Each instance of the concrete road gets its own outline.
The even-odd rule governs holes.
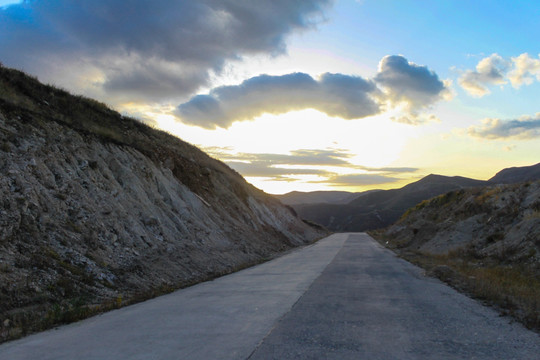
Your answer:
[[[409,359],[540,359],[540,337],[437,281],[423,276],[422,270],[398,258],[364,234],[336,234],[308,247],[293,252],[267,263],[227,276],[142,303],[0,346],[0,359],[116,359]]]

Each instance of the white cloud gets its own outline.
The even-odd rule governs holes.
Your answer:
[[[313,108],[332,116],[337,116],[347,119],[361,118],[379,113],[379,106],[370,95],[377,91],[375,84],[360,77],[328,73],[324,74],[317,80],[313,79],[310,75],[302,73],[295,73],[279,76],[260,75],[247,80],[238,85],[224,86],[213,89],[208,95],[197,95],[177,108],[177,114],[181,118],[182,122],[207,128],[228,127],[235,121],[250,120],[264,113],[280,114],[296,110]]]
[[[469,70],[465,71],[458,81],[461,86],[471,95],[478,97],[484,96],[490,93],[488,86],[495,85],[501,85],[506,83],[505,74],[509,66],[509,62],[497,54],[493,54],[481,60],[480,60],[476,67],[476,70]]]
[[[497,85],[504,86],[509,80],[513,87],[517,89],[524,85],[531,85],[535,80],[540,81],[540,54],[538,59],[532,58],[528,53],[524,53],[518,56],[506,60],[497,54],[493,54],[488,57],[482,59],[477,65],[475,70],[466,70],[459,79],[459,84],[471,95],[477,97],[481,97],[490,93],[489,87]]]
[[[540,137],[540,113],[538,113],[534,116],[524,116],[519,119],[508,120],[494,119],[489,118],[484,120],[483,121],[481,126],[472,126],[468,128],[468,134],[473,137],[481,138],[491,140],[511,139],[522,140],[528,140]]]
[[[524,53],[516,57],[511,58],[514,65],[513,70],[508,73],[508,77],[511,82],[513,87],[518,88],[524,84],[528,85],[532,84],[535,78],[538,81],[540,81],[540,54],[538,59],[531,58],[528,53]]]
[[[193,96],[189,101],[178,106],[176,114],[184,123],[212,129],[217,127],[228,128],[235,121],[251,120],[264,113],[279,114],[301,109],[316,109],[329,115],[346,119],[359,119],[378,114],[386,107],[400,107],[405,114],[395,120],[414,125],[436,120],[434,116],[420,113],[438,101],[444,98],[450,93],[447,84],[438,78],[437,74],[426,67],[409,62],[403,56],[386,56],[381,61],[378,75],[372,79],[364,79],[358,76],[326,73],[315,79],[304,73],[295,73],[278,76],[262,75],[251,78],[238,85],[222,86],[211,90],[209,94]]]

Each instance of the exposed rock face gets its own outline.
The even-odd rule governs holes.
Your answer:
[[[18,72],[0,67],[0,239],[0,341],[33,330],[85,316],[92,312],[91,304],[100,309],[117,305],[206,279],[255,263],[278,252],[311,242],[323,235],[320,231],[308,226],[277,200],[250,185],[238,174],[220,162],[176,138],[126,118],[96,102],[71,95],[40,83]]]
[[[487,257],[510,263],[529,264],[540,269],[540,181],[508,185],[499,185],[474,189],[454,191],[421,203],[409,211],[395,224],[387,229],[384,234],[398,248],[433,254],[446,254],[450,251],[464,249],[480,257]]]

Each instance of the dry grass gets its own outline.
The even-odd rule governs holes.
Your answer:
[[[462,292],[485,303],[498,309],[502,314],[512,316],[530,329],[540,332],[540,273],[537,269],[521,265],[503,264],[499,260],[486,258],[479,259],[472,251],[465,249],[450,252],[445,255],[437,255],[396,249],[391,239],[384,238],[381,232],[370,232],[372,236],[385,246],[393,249],[400,257],[425,269],[427,275],[436,277]]]

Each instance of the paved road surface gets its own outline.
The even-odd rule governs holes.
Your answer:
[[[278,359],[540,359],[540,336],[527,330],[435,280],[423,276],[420,269],[398,258],[364,234],[335,234],[317,243],[261,265],[152,300],[0,346],[0,359],[78,359]]]

